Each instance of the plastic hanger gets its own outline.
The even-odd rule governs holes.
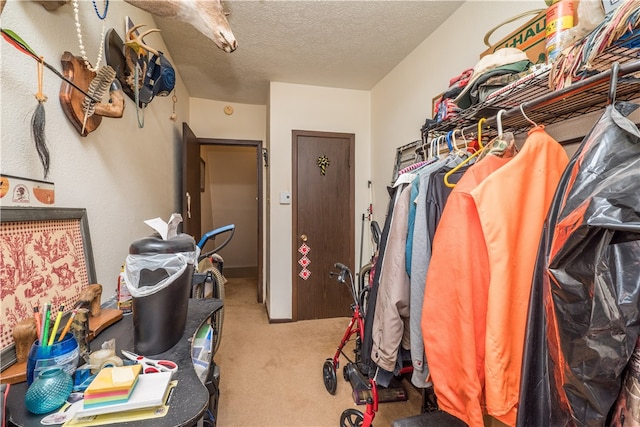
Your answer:
[[[455,188],[455,183],[450,183],[448,179],[454,173],[462,168],[466,164],[476,157],[482,152],[484,147],[482,144],[482,125],[486,120],[486,118],[481,118],[478,123],[478,141],[481,148],[445,174],[444,178],[444,182],[447,187],[451,188]]]
[[[525,114],[523,107],[524,104],[520,104],[519,108],[521,112],[521,113],[526,120],[535,127],[539,126]]]
[[[430,152],[432,156],[435,160],[439,158],[440,150],[440,145],[443,138],[443,137],[444,136],[440,135],[432,139],[430,148]]]
[[[453,132],[454,131],[449,131],[446,135],[445,139],[450,153],[454,151],[454,148],[451,137]]]
[[[433,153],[435,159],[437,159],[439,158],[440,150],[440,144],[442,140],[442,136],[441,135],[437,137],[436,137],[432,143]]]
[[[439,149],[438,153],[440,153],[440,150],[444,148],[445,144],[446,145],[448,152],[448,154],[450,154],[452,149],[452,144],[450,138],[450,130],[447,134],[441,135],[441,136],[439,140]]]
[[[480,158],[484,158],[487,154],[500,155],[504,155],[507,149],[514,144],[514,138],[513,133],[509,132],[505,134],[503,131],[502,119],[502,115],[507,111],[503,109],[498,112],[496,118],[497,128],[498,134],[491,142],[486,145]]]
[[[482,139],[482,124],[488,120],[485,118],[481,118],[478,123],[477,137],[478,139],[479,148],[481,149],[483,148]]]
[[[467,153],[468,144],[462,129],[457,129],[457,128],[453,130],[452,135],[452,139],[454,151],[456,155],[462,156],[462,155]],[[464,150],[460,149],[458,145],[458,141],[456,139],[456,132],[460,132],[464,142],[464,146],[465,148]]]

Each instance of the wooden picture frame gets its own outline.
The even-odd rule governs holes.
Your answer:
[[[3,283],[0,298],[0,354],[2,371],[16,362],[12,332],[13,326],[18,322],[33,315],[33,307],[43,307],[45,302],[51,302],[55,311],[63,304],[66,311],[71,309],[77,301],[80,291],[88,285],[97,282],[86,209],[78,208],[0,207],[0,279]]]

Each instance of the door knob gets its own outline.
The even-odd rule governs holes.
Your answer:
[[[300,237],[300,239],[304,242],[305,242],[309,239],[308,238],[306,234],[302,234]]]

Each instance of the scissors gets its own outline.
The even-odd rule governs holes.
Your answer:
[[[121,350],[122,354],[129,359],[138,363],[142,365],[142,370],[144,374],[150,373],[167,372],[175,373],[178,369],[178,365],[174,362],[169,360],[156,360],[145,357],[126,350]]]

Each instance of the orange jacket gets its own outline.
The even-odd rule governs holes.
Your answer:
[[[490,277],[487,306],[485,364],[485,395],[487,412],[509,426],[515,425],[528,306],[535,261],[543,224],[560,178],[569,160],[563,147],[544,131],[543,125],[532,129],[520,152],[506,165],[490,175],[471,191],[477,210],[487,248]]]
[[[489,155],[467,170],[449,196],[434,236],[433,251],[426,279],[421,326],[424,340],[425,352],[439,406],[445,411],[461,419],[471,427],[484,427],[481,405],[484,381],[485,320],[489,269],[486,248],[475,204],[469,193],[474,188],[487,176],[511,159]]]

